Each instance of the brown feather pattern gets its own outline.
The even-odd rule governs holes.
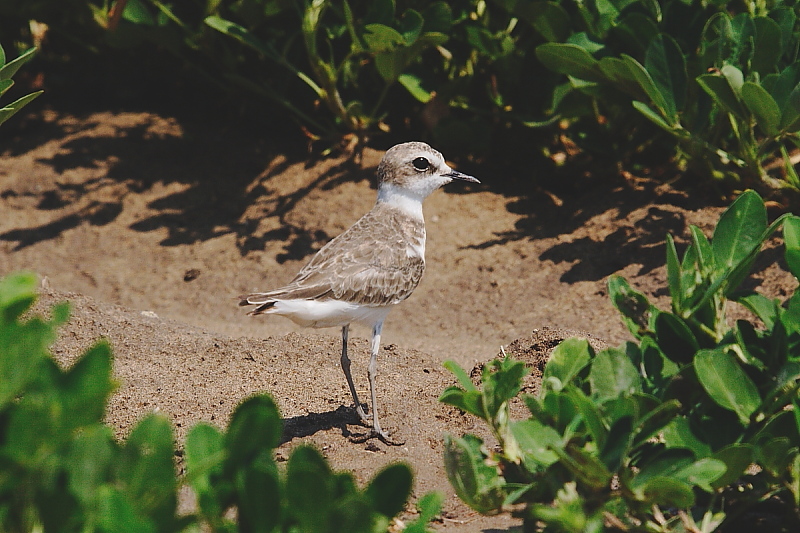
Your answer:
[[[346,231],[326,244],[296,276],[291,282],[284,287],[267,292],[243,296],[240,305],[261,305],[250,314],[258,314],[270,308],[276,300],[302,299],[326,300],[332,299],[370,306],[383,306],[396,304],[406,299],[418,285],[425,268],[424,257],[418,252],[424,248],[425,236],[424,222],[410,217],[402,211],[379,201],[371,210]]]

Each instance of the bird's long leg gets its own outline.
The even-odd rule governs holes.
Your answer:
[[[350,369],[351,363],[347,354],[347,350],[349,331],[349,325],[347,325],[342,327],[342,342],[341,365],[346,378],[352,396],[355,404],[356,411],[362,421],[368,423],[372,417],[365,414],[357,395]]]
[[[368,368],[368,375],[370,384],[372,405],[373,427],[371,436],[377,437],[386,443],[392,445],[401,445],[405,442],[392,441],[382,429],[379,423],[378,412],[376,382],[377,366],[377,361],[380,345],[380,340],[382,328],[382,321],[376,324],[373,328],[371,346],[371,356]]]

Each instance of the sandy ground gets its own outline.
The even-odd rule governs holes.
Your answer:
[[[285,442],[277,452],[285,458],[299,442],[313,442],[338,469],[352,469],[363,483],[389,461],[407,460],[416,471],[415,497],[435,488],[448,494],[439,528],[449,531],[505,530],[517,524],[507,517],[479,517],[455,499],[442,467],[442,434],[484,431],[475,420],[436,402],[442,390],[455,382],[440,364],[450,358],[469,369],[496,356],[503,347],[530,362],[534,372],[566,329],[586,331],[614,345],[629,338],[606,296],[607,275],[618,273],[665,306],[664,233],[671,232],[682,242],[691,223],[709,232],[722,209],[664,185],[629,177],[556,191],[537,185],[536,168],[501,189],[491,166],[461,168],[482,180],[482,185],[453,184],[426,200],[427,271],[415,294],[391,313],[384,327],[379,379],[382,420],[406,445],[392,448],[376,440],[356,445],[347,438],[360,432],[339,363],[340,338],[338,330],[303,330],[278,317],[247,317],[236,304],[238,294],[271,288],[288,281],[316,250],[367,211],[375,200],[373,173],[382,153],[368,150],[359,166],[338,158],[311,160],[305,153],[284,154],[276,144],[230,125],[145,112],[44,110],[20,119],[20,124],[0,133],[0,275],[21,269],[33,270],[45,279],[41,309],[64,298],[73,302],[73,317],[53,351],[66,365],[100,336],[112,340],[121,387],[111,401],[107,420],[122,438],[144,413],[157,409],[173,418],[178,447],[191,424],[203,419],[223,426],[235,405],[254,392],[272,393],[286,418]],[[770,296],[784,296],[795,286],[774,252],[758,263],[752,283]],[[367,331],[356,327],[351,333],[354,376],[359,390],[366,394]]]

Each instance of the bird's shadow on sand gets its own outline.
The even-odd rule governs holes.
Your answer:
[[[368,433],[369,429],[362,424],[356,412],[352,407],[341,405],[334,410],[320,413],[312,412],[305,415],[284,418],[284,429],[281,444],[286,443],[296,438],[301,438],[313,435],[317,432],[337,428],[345,438],[357,438],[363,434]],[[363,430],[354,432],[350,430],[349,426],[354,426]]]

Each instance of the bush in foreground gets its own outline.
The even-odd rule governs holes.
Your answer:
[[[164,415],[150,414],[141,420],[123,443],[116,440],[111,429],[102,423],[108,399],[114,390],[112,350],[105,340],[92,345],[69,369],[62,369],[49,354],[58,329],[69,318],[69,304],[53,305],[49,319],[36,316],[25,318],[36,299],[36,276],[23,272],[0,279],[0,530],[8,532],[101,532],[162,533],[184,531],[255,532],[303,531],[308,532],[385,532],[393,518],[405,508],[411,490],[412,472],[406,464],[391,464],[376,475],[362,491],[350,473],[333,472],[319,452],[308,445],[295,448],[285,469],[279,468],[273,457],[282,435],[282,423],[276,404],[266,394],[249,398],[236,408],[226,432],[201,422],[190,430],[185,447],[186,477],[176,476],[174,438],[169,420]],[[440,496],[433,493],[420,500],[421,517],[405,531],[421,533],[440,505]],[[177,513],[177,492],[182,484],[189,484],[197,496],[198,511],[182,516]]]
[[[636,341],[595,353],[585,340],[569,339],[556,348],[544,371],[541,395],[523,397],[531,415],[527,420],[510,421],[508,402],[520,392],[525,363],[507,359],[487,365],[479,389],[457,365],[447,362],[462,386],[448,388],[439,399],[487,421],[499,443],[499,451],[490,451],[476,436],[447,437],[445,458],[449,478],[459,496],[475,510],[488,514],[511,509],[525,520],[525,531],[722,531],[741,530],[798,531],[800,524],[800,295],[795,291],[786,304],[740,288],[764,243],[782,225],[787,265],[795,277],[800,277],[800,218],[786,214],[768,226],[763,200],[750,190],[741,195],[722,216],[710,242],[696,226],[691,228],[692,240],[680,261],[672,237],[667,237],[667,274],[672,310],[659,310],[619,276],[609,279],[609,294]],[[739,319],[732,327],[726,319],[727,302],[737,302],[753,312],[761,324]]]

